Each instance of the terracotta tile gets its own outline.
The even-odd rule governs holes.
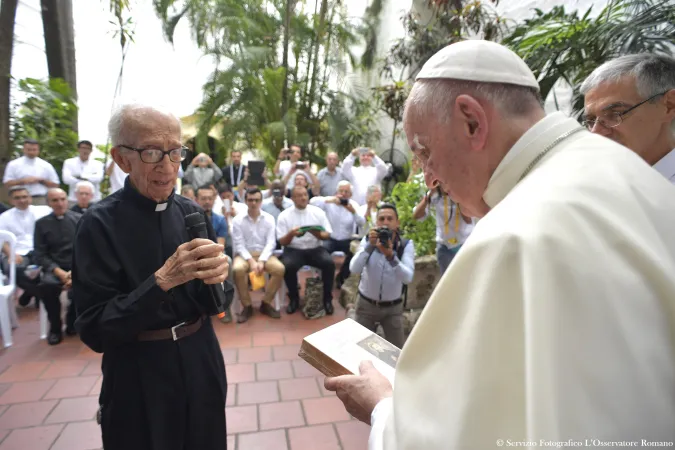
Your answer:
[[[4,372],[0,376],[0,382],[2,383],[22,381],[28,381],[38,379],[41,374],[45,371],[49,365],[49,362],[25,362],[27,363],[14,364],[11,366]]]
[[[294,344],[292,345],[277,346],[273,347],[273,355],[275,361],[289,360],[293,360],[300,359],[298,355],[299,350],[300,346]]]
[[[307,422],[309,425],[349,420],[350,416],[346,411],[341,401],[336,397],[322,397],[324,398],[302,400]]]
[[[87,422],[77,422],[67,424],[65,428],[50,450],[92,450],[102,448],[101,429],[95,421],[89,421]]]
[[[336,396],[335,392],[327,390],[324,386],[324,382],[326,377],[322,375],[322,376],[316,378],[316,380],[322,395],[325,396]]]
[[[220,345],[221,349],[230,348],[244,348],[251,347],[251,338],[250,334],[246,333],[240,334],[228,334],[226,338],[219,338]]]
[[[308,398],[315,398],[321,396],[315,380],[312,376],[307,378],[300,378],[283,380],[279,380],[279,389],[281,394],[281,398],[283,401],[292,400],[296,400]]]
[[[102,359],[102,354],[95,352],[88,347],[87,346],[83,346],[82,350],[78,353],[78,358],[87,359],[97,359],[100,361],[101,357]]]
[[[9,434],[11,430],[0,430],[0,442],[2,442],[5,437]]]
[[[226,421],[228,434],[235,434],[245,432],[258,431],[257,407],[253,405],[250,406],[242,406],[226,408]],[[243,448],[240,444],[239,448]]]
[[[75,377],[81,374],[89,362],[82,360],[67,360],[65,361],[56,361],[50,365],[50,366],[40,377],[41,379],[45,379],[69,377]]]
[[[49,425],[22,429],[13,430],[9,436],[4,440],[0,446],[0,450],[49,450],[52,444],[58,436],[64,425]]]
[[[241,363],[266,362],[271,361],[271,348],[267,346],[263,347],[245,348],[239,349],[238,356],[238,361]]]
[[[2,383],[4,384],[0,384],[0,396],[3,394],[12,387],[13,384],[11,383]]]
[[[89,361],[86,367],[82,373],[80,375],[84,376],[91,375],[96,375],[101,376],[102,374],[101,363],[100,361]]]
[[[222,352],[225,364],[233,364],[237,362],[237,349],[235,348],[225,348],[227,349],[222,349]]]
[[[257,363],[256,366],[257,380],[269,380],[293,378],[294,374],[289,361],[276,361],[274,362],[267,362]]]
[[[279,397],[277,383],[273,381],[269,381],[267,382],[241,383],[237,385],[237,404],[241,405],[262,403],[273,402],[279,402]]]
[[[255,368],[253,364],[231,364],[226,366],[226,375],[228,384],[234,384],[242,382],[248,382],[255,381]]]
[[[236,450],[236,436],[234,435],[228,435],[227,438],[227,449],[230,450]]]
[[[299,401],[284,402],[259,405],[260,429],[265,430],[290,427],[301,426],[305,425],[301,407]]]
[[[303,340],[307,335],[312,334],[302,331],[290,331],[288,332],[284,332],[284,338],[285,344],[290,345],[297,345],[301,344]],[[317,331],[322,328],[317,327]]]
[[[262,346],[266,346],[283,345],[284,343],[283,332],[253,332],[253,347]]]
[[[274,430],[276,431],[271,431],[248,434],[242,434],[238,436],[238,448],[249,450],[288,450],[286,439],[286,435],[284,430]]]
[[[56,404],[57,400],[49,400],[47,401],[34,402],[17,404],[10,406],[0,418],[0,429],[10,429],[34,426],[40,425]]]
[[[79,397],[77,398],[70,398],[62,399],[44,422],[48,424],[90,420],[94,419],[99,406],[97,397]]]
[[[88,394],[94,396],[92,395],[98,396],[100,393],[102,382],[103,377],[99,376],[96,382]]]
[[[341,450],[338,438],[332,425],[319,425],[315,426],[289,429],[288,432],[291,450],[312,450],[316,449],[327,450]]]
[[[38,380],[34,381],[18,382],[12,384],[10,389],[0,396],[0,404],[6,404],[30,402],[40,400],[52,387],[56,381],[54,380]]]
[[[99,378],[98,376],[80,376],[82,377],[64,378],[59,379],[49,392],[45,395],[44,399],[54,399],[70,397],[85,396],[89,394]]]
[[[306,377],[313,376],[315,377],[321,375],[321,373],[313,367],[303,360],[295,360],[291,361],[296,378],[297,377]]]
[[[352,419],[351,421],[338,423],[335,424],[342,446],[342,450],[366,450],[368,447],[368,440],[370,432],[370,427],[363,423]]]

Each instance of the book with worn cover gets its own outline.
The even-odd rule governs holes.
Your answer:
[[[299,352],[299,356],[326,376],[333,376],[359,374],[359,366],[362,360],[370,360],[378,370],[394,384],[395,367],[400,355],[401,350],[384,339],[351,319],[346,319],[342,321],[310,335],[304,338]]]

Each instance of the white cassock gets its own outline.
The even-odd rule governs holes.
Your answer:
[[[582,130],[560,142],[519,182],[520,177],[543,150],[563,134],[580,126],[559,112],[540,121],[515,144],[492,176],[483,198],[492,209],[478,224],[435,290],[405,346],[396,371],[394,398],[379,403],[372,417],[370,449],[479,450],[496,449],[498,440],[516,442],[533,441],[542,449],[540,440],[675,441],[675,187],[633,152],[609,140]]]
[[[660,160],[652,167],[656,170],[669,180],[671,183],[675,184],[675,149],[673,149]]]

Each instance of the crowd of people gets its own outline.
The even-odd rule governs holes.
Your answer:
[[[181,158],[175,193],[196,203],[203,209],[230,262],[229,276],[236,288],[242,307],[236,318],[237,323],[246,322],[253,314],[249,274],[268,275],[259,312],[273,318],[281,318],[273,300],[284,283],[288,296],[287,314],[294,314],[301,306],[298,271],[307,265],[318,270],[323,288],[320,308],[302,312],[311,320],[333,312],[333,287],[339,288],[353,272],[361,276],[355,319],[372,329],[382,322],[387,337],[400,347],[404,340],[401,320],[403,286],[411,282],[414,272],[414,243],[400,236],[397,206],[382,201],[382,181],[387,174],[387,165],[371,148],[355,148],[341,163],[337,154],[330,151],[325,158],[325,166],[319,170],[305,160],[301,146],[293,145],[281,150],[273,168],[263,173],[261,185],[250,184],[249,168],[243,163],[241,150],[229,151],[227,164],[220,167],[204,152],[186,161],[187,150]],[[71,292],[71,263],[76,224],[81,216],[102,199],[101,185],[106,174],[109,179],[108,196],[124,188],[128,174],[111,158],[106,165],[92,157],[92,142],[82,141],[77,144],[78,156],[65,160],[60,178],[50,163],[40,158],[39,141],[25,140],[23,156],[9,163],[4,178],[13,207],[0,216],[0,228],[12,232],[20,242],[13,256],[4,248],[3,268],[7,269],[10,256],[17,262],[18,286],[23,290],[18,303],[24,307],[43,300],[51,324],[47,342],[54,345],[62,341],[64,333],[60,313],[60,290]],[[414,216],[420,220],[427,217],[432,208],[436,209],[439,263],[442,273],[470,233],[473,223],[445,193],[437,188],[421,199]],[[64,334],[75,335],[75,308],[69,307]],[[234,320],[229,308],[220,320],[226,324]],[[344,256],[338,274],[333,254]],[[66,193],[57,187],[62,183],[68,186]],[[381,234],[383,227],[392,231],[388,236]]]

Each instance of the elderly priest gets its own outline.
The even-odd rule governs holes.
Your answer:
[[[326,379],[326,387],[335,392],[354,416],[371,424],[370,449],[419,449],[486,450],[516,442],[529,448],[560,442],[596,439],[603,442],[675,442],[675,187],[632,151],[608,139],[593,134],[559,112],[546,116],[541,106],[536,78],[521,59],[509,50],[492,42],[474,40],[453,44],[439,51],[423,66],[407,101],[403,122],[409,144],[423,165],[428,185],[437,184],[471,216],[482,218],[440,281],[405,346],[396,369],[395,389],[369,364],[363,362],[361,375]]]

